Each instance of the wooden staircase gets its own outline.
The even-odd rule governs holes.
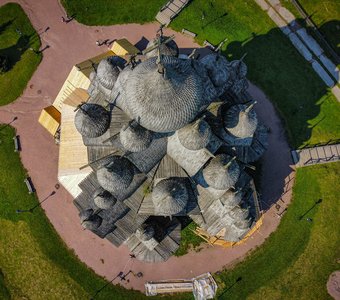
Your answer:
[[[191,0],[171,0],[166,3],[157,14],[156,16],[156,20],[161,24],[165,26],[168,26],[169,24],[189,2]]]

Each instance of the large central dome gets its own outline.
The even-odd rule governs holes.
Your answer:
[[[138,64],[131,74],[126,84],[126,101],[127,107],[130,113],[139,124],[148,129],[157,132],[170,132],[178,129],[186,125],[194,119],[202,106],[204,90],[201,77],[197,74],[196,70],[192,67],[191,60],[184,60],[169,56],[163,56],[160,63],[157,63],[157,56]]]

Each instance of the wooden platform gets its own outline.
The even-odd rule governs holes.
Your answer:
[[[171,0],[166,3],[161,9],[156,16],[156,20],[161,24],[167,26],[168,26],[172,19],[176,17],[183,8],[187,5],[190,0]]]
[[[297,167],[301,167],[305,166],[318,164],[332,162],[340,160],[340,144],[335,144],[333,145],[326,145],[322,146],[291,151],[291,153],[294,163]]]

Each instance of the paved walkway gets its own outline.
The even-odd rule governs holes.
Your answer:
[[[318,164],[339,161],[340,159],[340,144],[336,144],[332,145],[327,145],[296,150],[291,151],[292,157],[296,167],[301,167],[305,166]]]
[[[314,70],[321,79],[328,87],[332,88],[332,93],[340,103],[340,89],[338,85],[340,82],[340,72],[336,65],[325,55],[324,51],[314,38],[308,34],[305,28],[301,27],[296,18],[289,10],[282,6],[280,0],[254,0],[268,15],[273,21],[287,37],[300,54],[302,55],[307,62],[309,62]]]
[[[57,181],[58,148],[47,131],[38,124],[38,118],[42,108],[52,103],[73,65],[78,62],[98,54],[105,50],[95,45],[95,40],[127,37],[132,43],[137,43],[143,36],[147,39],[154,37],[159,24],[140,25],[136,24],[102,27],[88,27],[73,21],[67,24],[61,22],[61,16],[66,14],[56,0],[18,0],[28,15],[37,32],[43,31],[48,25],[51,29],[46,33],[41,35],[42,47],[48,44],[50,48],[46,50],[42,61],[23,94],[13,103],[0,108],[0,123],[6,123],[12,120],[15,115],[19,118],[13,124],[21,138],[22,152],[20,153],[23,164],[28,171],[37,190],[38,197],[42,199],[51,193]],[[136,272],[142,271],[145,276],[141,279],[131,277],[130,283],[123,283],[126,287],[144,290],[144,281],[177,278],[189,278],[208,271],[215,272],[240,260],[252,249],[263,243],[267,236],[275,230],[279,223],[278,213],[273,206],[265,213],[263,225],[247,242],[234,248],[207,247],[198,253],[193,252],[181,258],[172,257],[166,263],[150,264],[137,261],[129,261],[128,249],[124,246],[117,248],[108,242],[83,229],[80,224],[77,210],[72,203],[72,197],[61,187],[53,197],[42,205],[51,223],[70,249],[74,249],[77,256],[98,274],[110,279],[114,278],[119,271],[131,269]],[[292,163],[289,149],[281,123],[271,103],[257,87],[251,84],[248,92],[258,101],[257,109],[258,115],[271,130],[269,137],[269,148],[263,159],[261,194],[267,208],[280,199],[281,211],[289,204],[291,197],[291,188],[295,178],[291,168]],[[167,29],[164,34],[175,34],[176,41],[183,52],[199,46],[187,37]],[[0,0],[0,6],[10,1]]]

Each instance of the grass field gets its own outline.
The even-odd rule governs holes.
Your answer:
[[[106,25],[130,23],[145,23],[154,21],[156,15],[159,10],[166,2],[165,0],[155,0],[149,1],[141,0],[137,1],[131,0],[117,0],[113,1],[105,0],[98,0],[94,1],[90,0],[62,0],[62,3],[66,10],[69,16],[75,15],[76,20],[87,25]]]
[[[39,36],[37,35],[28,18],[19,5],[12,3],[10,3],[0,7],[0,55],[9,57],[10,64],[10,70],[0,75],[0,105],[4,105],[13,101],[21,95],[27,84],[42,59],[42,54],[37,54],[28,48],[32,48],[36,51],[39,50],[41,45]]]
[[[306,143],[316,143],[339,137],[340,127],[338,120],[340,116],[340,105],[307,63],[270,19],[258,6],[253,0],[239,1],[227,1],[219,0],[211,1],[198,0],[191,2],[171,24],[172,28],[178,31],[185,28],[198,34],[197,39],[201,44],[205,39],[216,45],[227,37],[227,43],[223,50],[224,54],[230,59],[237,59],[246,53],[245,61],[248,67],[248,78],[262,89],[269,97],[276,107],[286,125],[288,136],[292,147],[298,147]]]
[[[218,277],[220,299],[327,299],[331,299],[326,290],[326,283],[330,274],[339,268],[340,246],[339,234],[340,222],[340,200],[338,196],[340,188],[339,178],[340,174],[340,163],[333,163],[297,169],[296,183],[293,189],[293,200],[286,213],[283,217],[278,229],[267,239],[265,243],[244,261],[240,263],[233,269],[229,271],[223,271]],[[308,211],[320,197],[323,201],[314,207],[299,221],[299,217]],[[305,218],[311,218],[313,222],[308,222]],[[238,277],[243,279],[236,283]]]
[[[16,209],[27,209],[34,206],[37,202],[36,196],[28,194],[27,189],[23,181],[26,175],[22,167],[19,156],[14,150],[13,140],[14,132],[12,128],[8,127],[0,131],[0,201],[1,205],[0,214],[0,271],[0,299],[7,299],[10,293],[11,299],[88,299],[107,282],[87,268],[85,264],[81,263],[77,258],[65,245],[53,228],[41,208],[36,209],[33,214],[28,213],[16,214]],[[144,295],[138,292],[127,290],[118,286],[108,285],[95,299],[103,299],[120,299],[147,299]]]

